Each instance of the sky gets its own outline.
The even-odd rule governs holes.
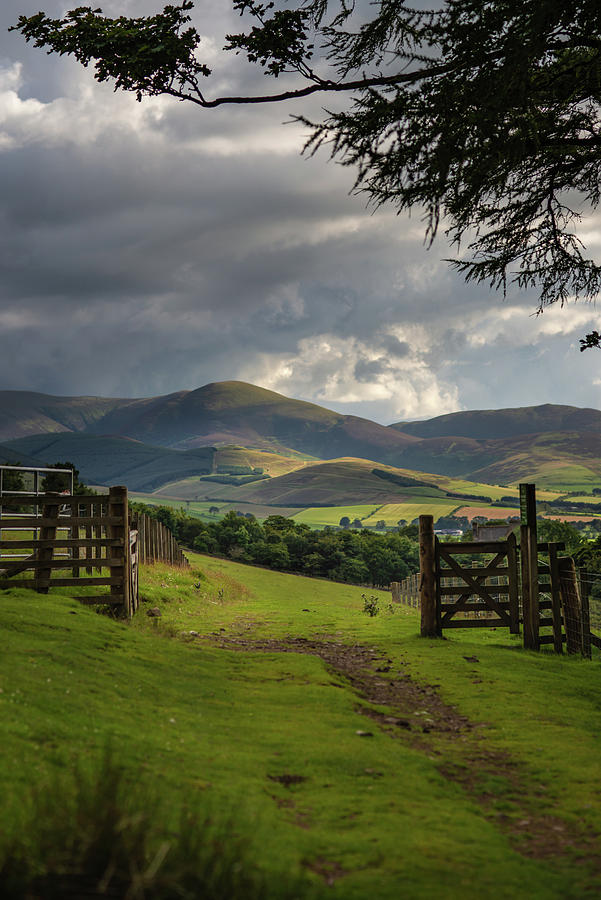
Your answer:
[[[467,285],[442,259],[451,254],[442,236],[427,250],[420,215],[398,216],[392,208],[367,209],[364,197],[352,194],[353,172],[329,160],[325,151],[309,159],[300,154],[307,130],[285,121],[293,114],[319,113],[319,101],[292,101],[267,107],[222,107],[209,111],[165,97],[142,101],[94,81],[91,70],[27,45],[19,34],[6,31],[21,13],[59,15],[73,6],[51,0],[2,0],[0,7],[0,389],[39,391],[52,394],[139,397],[194,389],[210,382],[237,379],[385,424],[457,411],[557,403],[601,408],[601,350],[579,351],[578,339],[599,325],[599,309],[585,303],[550,308],[536,317],[536,297],[511,291],[506,299],[484,286]],[[197,6],[193,21],[203,37],[199,54],[214,70],[212,94],[260,91],[274,87],[238,57],[221,52],[226,32],[241,30],[227,0],[207,0]],[[113,0],[101,4],[106,15],[145,15],[161,10],[161,0]],[[583,225],[588,252],[597,260],[601,251],[601,217],[590,216]]]

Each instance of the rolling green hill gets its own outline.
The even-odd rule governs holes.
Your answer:
[[[8,465],[17,464],[23,466],[42,466],[46,464],[38,459],[23,452],[18,452],[11,447],[4,445],[0,445],[0,465]]]
[[[89,397],[57,397],[40,393],[21,391],[0,391],[0,441],[3,442],[33,434],[78,431],[85,431],[103,418],[107,413],[130,401],[113,398]]]
[[[418,439],[360,417],[342,415],[314,404],[296,400],[243,382],[230,381],[210,384],[193,391],[183,391],[164,396],[131,400],[87,398],[50,398],[45,395],[25,392],[0,392],[0,440],[5,441],[36,433],[70,431],[99,435],[126,437],[150,444],[183,450],[232,444],[289,455],[293,453],[320,458],[335,458],[342,455],[364,457],[397,464],[400,452]]]
[[[601,432],[601,411],[595,409],[553,404],[494,410],[472,410],[453,413],[418,422],[402,422],[389,425],[392,429],[423,438],[460,437],[484,440],[545,432],[574,431],[586,431]]]
[[[86,483],[100,485],[125,484],[132,490],[152,490],[171,480],[193,475],[199,476],[212,471],[214,448],[201,448],[184,452],[155,447],[122,437],[105,437],[64,432],[56,434],[45,434],[24,438],[5,444],[3,449],[13,453],[22,461],[30,455],[40,460],[42,464],[68,460],[74,463],[79,470],[81,479]]]
[[[205,473],[261,469],[273,482],[247,487],[248,497],[203,483],[201,491],[186,489],[186,499],[219,498],[264,503],[267,497],[278,497],[272,502],[316,506],[326,502],[334,506],[345,505],[353,490],[361,491],[350,502],[387,502],[386,488],[376,484],[360,486],[348,472],[327,484],[328,472],[313,469],[318,460],[365,459],[371,467],[382,465],[405,471],[437,473],[447,478],[510,486],[526,479],[549,489],[568,490],[588,489],[601,483],[601,411],[556,405],[455,413],[425,421],[386,427],[366,419],[345,415],[242,382],[230,381],[209,384],[196,390],[143,399],[63,398],[28,392],[0,392],[0,439],[10,453],[51,461],[70,459],[78,466],[85,480],[95,483],[122,482],[136,490],[147,491]],[[294,473],[310,469],[306,479]]]
[[[145,442],[182,449],[212,445],[236,444],[263,450],[273,450],[288,455],[290,450],[320,458],[335,458],[343,454],[373,458],[392,463],[406,446],[417,441],[414,437],[397,433],[386,427],[359,417],[341,415],[314,404],[287,398],[280,394],[241,382],[232,381],[210,384],[194,391],[162,397],[133,401],[126,407],[117,408],[87,430],[97,433],[126,435]]]

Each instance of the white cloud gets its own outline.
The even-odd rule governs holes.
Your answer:
[[[263,355],[245,368],[239,377],[285,394],[295,394],[325,406],[340,409],[351,406],[360,414],[369,418],[374,409],[388,409],[392,418],[414,418],[438,415],[460,408],[457,388],[441,379],[429,367],[419,351],[413,351],[408,355],[399,359],[385,356],[379,348],[356,338],[340,338],[331,334],[321,334],[299,341],[296,352],[288,355],[281,354]],[[367,378],[357,378],[357,367],[363,365],[367,372],[373,363],[373,374]]]

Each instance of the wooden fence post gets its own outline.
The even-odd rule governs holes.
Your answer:
[[[121,519],[120,524],[112,524],[108,527],[109,537],[113,540],[118,540],[122,543],[120,547],[110,547],[110,556],[120,557],[120,565],[111,567],[110,572],[111,579],[118,579],[122,584],[111,584],[110,591],[112,595],[122,595],[124,614],[131,617],[130,586],[130,569],[131,561],[129,541],[128,506],[127,486],[110,487],[109,494],[108,513],[109,517]]]
[[[35,577],[37,593],[47,594],[51,577],[52,569],[37,568]],[[56,519],[58,525],[59,509],[58,497],[56,502],[48,503],[43,506],[42,511],[42,517],[45,519]],[[56,540],[56,525],[44,525],[39,530],[40,539],[45,540],[50,542]],[[52,562],[54,550],[52,544],[49,545],[40,547],[37,552],[37,560],[45,562]]]
[[[517,541],[514,533],[511,533],[507,539],[508,583],[509,614],[510,622],[510,633],[515,634],[519,634],[519,600],[518,577],[517,548]]]
[[[421,635],[425,637],[435,637],[440,635],[440,630],[438,624],[438,618],[435,562],[436,552],[433,515],[419,515],[419,550],[421,582],[420,586],[421,604]]]
[[[397,582],[391,582],[390,586],[391,592],[391,598],[393,602],[397,603],[401,603],[401,583]]]
[[[523,635],[524,648],[539,650],[539,600],[538,577],[538,556],[536,518],[536,507],[535,484],[520,484],[521,536],[521,567],[522,581]]]
[[[568,654],[574,654],[582,651],[582,625],[580,611],[579,595],[575,563],[571,557],[559,557],[558,562],[564,625],[566,633]]]
[[[582,655],[586,658],[591,658],[590,618],[590,611],[589,596],[590,590],[589,583],[583,568],[579,568],[579,575],[581,607],[582,631]]]
[[[562,623],[561,606],[561,589],[559,569],[559,559],[557,553],[557,542],[549,542],[548,546],[550,581],[550,587],[552,607],[553,629],[553,637],[554,651],[560,655],[563,651]]]

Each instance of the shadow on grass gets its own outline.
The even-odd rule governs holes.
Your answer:
[[[28,814],[22,829],[0,848],[0,895],[7,900],[57,900],[101,897],[140,900],[152,898],[189,900],[317,900],[317,889],[302,877],[283,873],[280,877],[268,876],[253,862],[250,841],[234,832],[231,821],[206,811],[182,807],[178,825],[172,828],[158,798],[143,785],[131,786],[109,749],[94,773],[77,772],[74,777],[57,780],[48,788],[32,790]]]

